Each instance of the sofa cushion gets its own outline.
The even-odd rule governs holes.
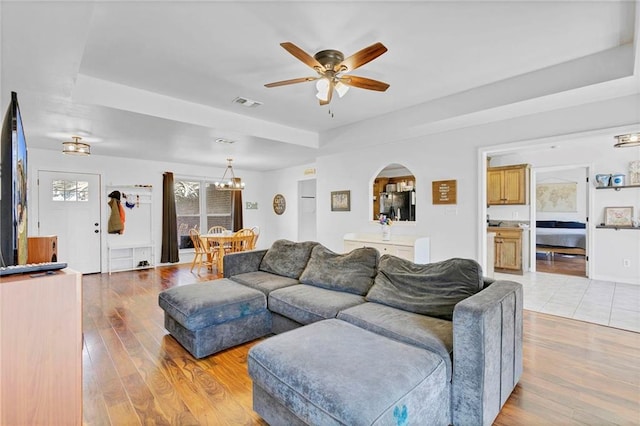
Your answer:
[[[319,322],[269,338],[253,346],[249,352],[247,363],[249,373],[259,396],[270,395],[273,399],[253,405],[257,412],[273,425],[294,424],[329,425],[446,425],[451,423],[450,408],[450,386],[443,361],[434,353],[381,336],[343,321],[332,319]],[[292,414],[292,419],[280,417],[276,411],[283,404]]]
[[[267,251],[260,264],[259,270],[291,278],[298,279],[306,266],[309,259],[312,248],[319,243],[310,241],[304,242],[294,242],[286,240],[276,240]]]
[[[450,380],[452,372],[453,330],[453,322],[410,312],[380,304],[369,302],[343,310],[338,314],[337,318],[381,335],[431,351],[440,356],[445,362],[448,380]]]
[[[333,290],[338,290],[360,295],[365,295],[374,283],[379,255],[377,249],[368,247],[358,248],[346,254],[338,254],[319,244],[312,249],[310,258],[300,278],[301,283]]]
[[[176,321],[188,330],[198,330],[208,326],[225,323],[266,309],[266,296],[261,292],[247,287],[227,279],[220,279],[175,287],[159,293],[159,306]]]
[[[374,284],[366,296],[367,301],[379,303],[412,312],[448,320],[452,319],[454,307],[460,301],[480,291],[483,286],[482,267],[472,259],[453,258],[440,262],[423,265],[418,264],[390,255],[385,255],[380,258],[379,269]]]
[[[267,295],[272,291],[277,289],[299,284],[299,280],[262,271],[256,271],[254,272],[249,272],[236,275],[231,277],[230,279],[244,285],[261,291]]]
[[[291,319],[301,324],[309,324],[321,320],[331,318],[335,318],[339,311],[365,302],[363,296],[320,288],[303,284],[284,288],[271,292],[268,297],[268,306],[271,311]]]

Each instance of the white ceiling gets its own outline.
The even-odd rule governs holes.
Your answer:
[[[94,154],[222,166],[229,155],[238,169],[268,170],[313,161],[322,147],[322,136],[354,123],[453,100],[446,114],[422,118],[428,124],[499,106],[567,93],[575,98],[577,90],[584,90],[580,103],[605,97],[606,83],[632,76],[637,66],[635,32],[637,2],[633,1],[424,1],[393,2],[389,1],[233,1],[4,1],[0,3],[1,24],[1,89],[3,105],[8,102],[10,90],[18,93],[29,146],[60,151],[62,141],[77,133],[86,135]],[[389,51],[352,74],[389,82],[390,88],[383,93],[353,88],[342,98],[335,97],[329,107],[318,106],[313,82],[267,89],[265,83],[316,74],[278,45],[288,40],[311,54],[324,49],[338,49],[347,56],[380,40]],[[245,108],[232,102],[238,95],[264,103],[261,107]],[[640,91],[636,83],[615,91],[615,97]],[[233,139],[232,145],[214,143],[215,138]]]

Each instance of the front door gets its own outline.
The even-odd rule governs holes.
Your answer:
[[[101,196],[100,187],[100,176],[95,174],[55,172],[39,170],[38,175],[38,232],[40,236],[57,235],[58,245],[58,261],[67,263],[69,267],[84,274],[101,272],[100,203]]]

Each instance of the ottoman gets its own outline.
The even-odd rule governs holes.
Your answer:
[[[270,338],[254,346],[248,353],[248,371],[253,380],[253,409],[270,424],[303,425],[450,425],[450,387],[444,360],[433,352],[393,340],[337,319],[327,319]]]
[[[164,311],[164,319],[165,327],[176,340],[196,358],[202,358],[225,349],[263,336],[271,332],[271,313],[267,310],[266,296],[261,291],[252,289],[227,279],[220,279],[211,281],[181,286],[165,290],[159,294],[159,305]]]

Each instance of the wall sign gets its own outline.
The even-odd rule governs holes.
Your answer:
[[[451,204],[457,204],[457,180],[445,180],[441,181],[432,181],[432,199],[434,205]]]
[[[274,212],[278,215],[282,215],[284,212],[286,208],[286,202],[285,197],[281,194],[277,194],[274,196],[273,203],[273,208]]]

